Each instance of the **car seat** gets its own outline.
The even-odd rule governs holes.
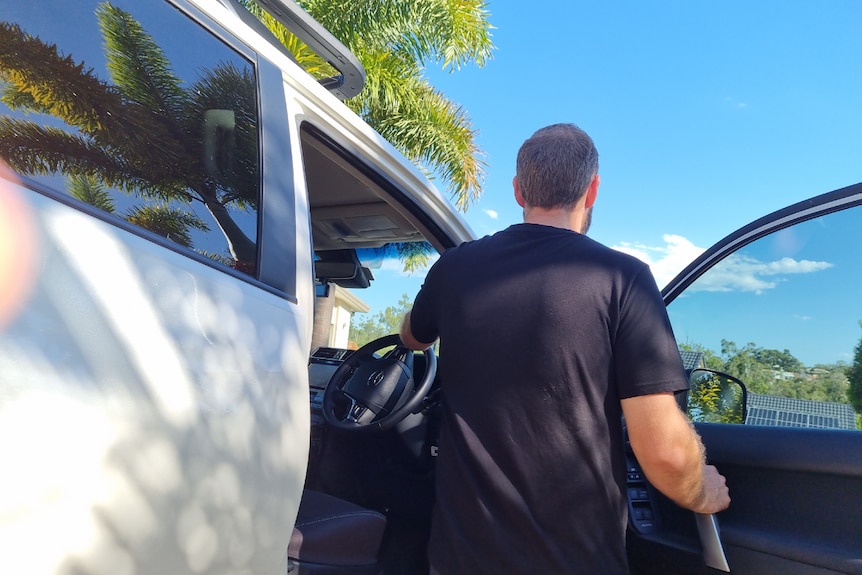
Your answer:
[[[383,514],[317,491],[305,490],[302,499],[288,549],[289,569],[290,575],[375,575],[378,571],[377,554],[380,548],[387,520]]]

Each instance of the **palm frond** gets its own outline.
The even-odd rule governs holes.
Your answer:
[[[182,183],[167,181],[163,179],[153,180],[150,173],[140,170],[124,161],[123,151],[104,146],[83,135],[72,134],[61,129],[45,126],[29,121],[0,116],[0,155],[12,168],[21,173],[31,175],[47,175],[62,173],[71,176],[97,177],[107,185],[127,192],[156,198],[179,200],[190,197]]]
[[[346,101],[347,105],[363,117],[367,121],[372,122],[376,119],[368,114],[373,110],[396,110],[400,108],[402,101],[412,99],[411,93],[422,77],[422,67],[408,55],[384,48],[377,50],[366,49],[363,62],[367,75],[365,86],[360,94]]]
[[[481,66],[490,58],[493,47],[485,0],[356,0],[349,2],[330,0],[300,0],[300,5],[358,57],[366,71],[366,86],[360,94],[344,102],[391,143],[428,174],[440,176],[459,209],[464,210],[481,195],[485,166],[481,151],[475,143],[475,133],[465,111],[432,88],[424,76],[424,66],[429,62],[439,62],[445,69],[456,70],[469,61]],[[251,0],[241,0],[290,50],[295,50],[295,39]]]
[[[403,268],[405,272],[412,273],[418,271],[427,267],[431,256],[437,252],[429,242],[403,242],[399,243],[391,244],[395,251],[399,260],[403,263]]]
[[[337,7],[332,0],[305,0],[300,3],[309,13],[353,51],[364,63],[362,45],[378,50],[385,47],[393,51],[405,51],[418,63],[440,62],[445,69],[458,69],[470,61],[482,67],[490,57],[493,49],[490,32],[489,16],[485,0],[358,0],[347,4],[339,2]]]
[[[129,150],[145,150],[155,142],[159,143],[152,151],[133,158],[142,170],[147,163],[162,170],[167,166],[178,166],[177,158],[182,158],[187,148],[188,133],[182,114],[183,105],[187,96],[181,86],[181,80],[173,73],[169,60],[153,38],[131,14],[113,6],[108,2],[102,2],[96,11],[105,46],[106,65],[126,104],[123,119],[127,129],[121,134],[128,142],[112,141],[117,147]],[[173,177],[181,177],[183,167]]]
[[[199,255],[205,257],[229,267],[235,267],[237,262],[233,257],[228,254],[223,254],[211,252],[204,250],[196,250]]]
[[[444,28],[448,33],[445,40],[440,47],[443,58],[442,64],[444,69],[457,70],[466,63],[473,62],[482,68],[492,56],[493,45],[490,32],[493,28],[488,21],[489,14],[484,0],[446,0],[451,27]]]
[[[391,94],[366,99],[364,103],[367,107],[365,114],[367,121],[383,136],[430,175],[436,174],[446,182],[458,209],[465,211],[481,194],[485,173],[484,155],[475,142],[476,133],[465,111],[449,100],[440,92],[433,89],[426,80],[414,78],[413,84],[407,89]],[[380,85],[381,90],[391,90],[391,85]]]
[[[173,73],[170,63],[161,48],[136,20],[127,12],[115,7],[108,2],[104,2],[95,10],[105,43],[106,63],[112,80],[118,87],[125,98],[140,104],[157,116],[163,116],[176,124],[184,97],[180,79]]]
[[[124,216],[127,221],[187,247],[193,247],[190,229],[197,229],[203,231],[209,231],[209,227],[193,213],[176,208],[172,208],[166,205],[152,204],[132,207]]]
[[[96,145],[86,136],[72,134],[61,129],[45,126],[29,121],[0,116],[0,154],[11,167],[21,173],[33,175],[61,173],[86,175],[105,174],[108,180],[114,181],[122,178],[121,171],[113,160],[100,146]]]
[[[37,101],[31,92],[20,90],[17,85],[14,85],[8,82],[2,82],[0,85],[0,99],[9,109],[28,112],[44,113],[49,114],[50,110],[41,102]]]
[[[282,45],[286,47],[300,66],[308,73],[317,79],[332,77],[338,73],[336,69],[318,55],[261,7],[253,0],[238,0],[242,5],[252,14],[261,21]]]
[[[87,69],[83,63],[75,63],[71,56],[61,56],[55,44],[48,45],[38,38],[26,34],[18,25],[0,21],[0,78],[7,84],[2,100],[13,109],[27,109],[51,114],[86,133],[91,134],[118,129],[118,122],[122,115],[122,100],[116,89],[98,79],[91,69]]]
[[[115,209],[115,205],[104,183],[94,176],[80,175],[68,176],[68,190],[71,195],[79,200],[109,213],[114,213]]]

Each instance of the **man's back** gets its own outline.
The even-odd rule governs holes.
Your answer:
[[[585,238],[599,189],[598,153],[591,138],[576,125],[560,123],[538,129],[518,150],[513,190],[516,202],[523,208],[524,224],[446,252],[430,271],[401,327],[401,342],[412,349],[427,349],[439,336],[441,343],[441,383],[444,394],[444,418],[437,469],[437,497],[428,554],[433,571],[443,575],[489,573],[626,573],[624,476],[621,414],[625,412],[631,448],[652,484],[677,504],[702,514],[726,509],[730,501],[725,478],[705,462],[702,443],[671,394],[688,386],[662,298],[646,265]]]
[[[573,573],[626,573],[624,542],[625,510],[620,398],[680,388],[679,356],[669,330],[660,298],[647,266],[572,231],[548,226],[521,223],[493,236],[447,251],[429,275],[412,311],[412,331],[421,342],[441,338],[441,378],[445,399],[445,416],[437,471],[438,495],[430,546],[435,567],[443,573],[476,573],[508,567],[513,572]],[[661,334],[653,339],[643,337],[649,332]]]

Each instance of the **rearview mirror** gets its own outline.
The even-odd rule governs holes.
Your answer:
[[[688,392],[687,413],[693,422],[700,423],[729,423],[740,424],[744,423],[746,415],[747,391],[745,386],[739,379],[724,373],[706,369],[693,369],[689,375],[690,387]]]

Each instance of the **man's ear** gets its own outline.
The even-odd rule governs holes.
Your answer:
[[[598,189],[600,184],[600,176],[597,174],[595,174],[592,179],[589,185],[586,193],[585,204],[585,208],[588,209],[592,207],[596,201]]]
[[[520,207],[524,208],[526,203],[524,198],[521,192],[517,177],[518,176],[514,176],[512,181],[514,192],[515,197],[516,201]]]

